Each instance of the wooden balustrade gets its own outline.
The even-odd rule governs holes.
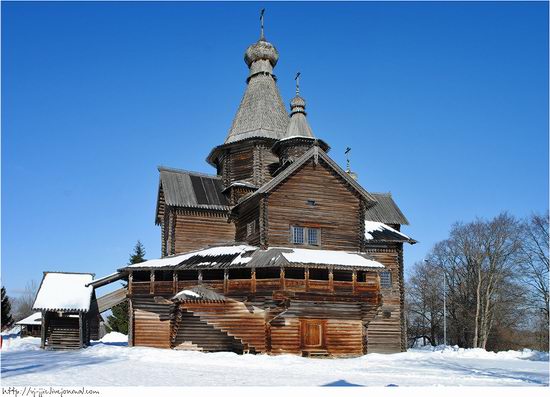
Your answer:
[[[284,272],[281,272],[281,278],[259,279],[254,278],[248,279],[230,279],[226,277],[224,280],[179,280],[175,277],[170,281],[131,281],[130,289],[132,294],[139,295],[153,294],[166,296],[177,293],[182,290],[192,288],[200,283],[221,293],[249,292],[273,290],[273,291],[282,290],[301,292],[357,293],[360,294],[367,293],[371,293],[378,290],[378,284],[369,279],[369,281],[362,282],[353,277],[352,281],[341,281],[335,280],[331,277],[327,280],[319,280],[309,279],[307,271],[305,279],[298,279],[284,278]]]

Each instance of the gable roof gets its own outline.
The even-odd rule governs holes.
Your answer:
[[[376,200],[376,204],[366,209],[365,214],[365,219],[369,221],[380,222],[388,224],[395,224],[408,225],[409,223],[407,219],[401,211],[393,199],[390,193],[370,193]]]
[[[89,273],[72,273],[50,272],[45,272],[33,305],[33,310],[66,311],[89,311],[93,290],[93,286],[87,286],[93,279],[93,274]]]
[[[376,202],[376,199],[369,193],[356,181],[348,174],[322,150],[319,146],[315,145],[306,152],[299,158],[282,171],[275,177],[255,191],[243,197],[235,207],[237,207],[242,203],[257,195],[268,193],[279,185],[288,177],[297,171],[312,158],[317,163],[320,159],[326,163],[331,168],[355,190],[360,195],[371,205]]]
[[[223,186],[221,178],[215,175],[211,175],[178,169],[159,166],[158,169],[160,174],[159,189],[157,200],[156,218],[164,205],[202,209],[225,210],[229,209],[226,197],[222,194]]]
[[[41,312],[35,312],[29,316],[17,322],[16,321],[16,325],[41,325],[42,316]]]

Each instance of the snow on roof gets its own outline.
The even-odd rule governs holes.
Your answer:
[[[228,246],[213,247],[197,251],[163,258],[150,260],[140,263],[128,266],[128,268],[139,268],[162,267],[174,267],[191,258],[196,257],[213,257],[229,255],[238,255],[234,260],[235,263],[246,263],[248,258],[241,258],[241,255],[247,252],[257,250],[257,247],[246,245],[232,245]],[[212,263],[208,261],[204,261],[204,264],[212,265]],[[200,266],[201,262],[196,265]]]
[[[85,286],[93,280],[93,275],[88,273],[63,273],[45,272],[44,277],[41,284],[33,306],[33,310],[64,310],[89,311],[93,287],[91,286]]]
[[[396,234],[406,240],[412,240],[411,238],[404,234],[380,222],[370,221],[365,221],[365,239],[370,240],[374,239],[373,232],[382,232],[387,231],[391,233]]]
[[[25,318],[21,320],[16,323],[18,325],[41,325],[41,318],[42,320],[41,312],[36,312]]]
[[[340,265],[359,266],[375,268],[384,268],[384,265],[376,261],[364,257],[356,253],[350,253],[342,251],[321,250],[311,249],[299,249],[295,248],[288,252],[282,252],[283,257],[290,262],[335,265]]]
[[[197,293],[193,291],[189,290],[183,290],[179,292],[172,298],[175,299],[186,297],[199,298],[202,297]]]

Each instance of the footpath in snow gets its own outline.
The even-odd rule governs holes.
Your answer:
[[[549,386],[549,367],[548,354],[529,350],[493,353],[478,349],[462,349],[450,347],[412,349],[407,352],[388,355],[370,354],[362,357],[346,359],[310,359],[289,355],[272,356],[264,355],[239,355],[232,353],[212,353],[190,352],[140,347],[128,347],[125,335],[111,333],[88,348],[77,351],[46,351],[39,349],[39,338],[17,338],[5,339],[1,354],[1,374],[3,386],[49,385],[66,386],[352,386]]]

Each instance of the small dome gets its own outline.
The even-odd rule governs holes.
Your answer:
[[[304,99],[298,95],[297,95],[291,100],[290,107],[291,105],[291,110],[293,110],[298,107],[304,108],[305,109],[306,104]]]
[[[262,39],[254,44],[250,45],[247,49],[245,53],[244,59],[248,67],[250,67],[252,63],[258,60],[269,60],[269,61],[273,67],[276,65],[279,58],[278,52],[274,46],[270,43]]]

